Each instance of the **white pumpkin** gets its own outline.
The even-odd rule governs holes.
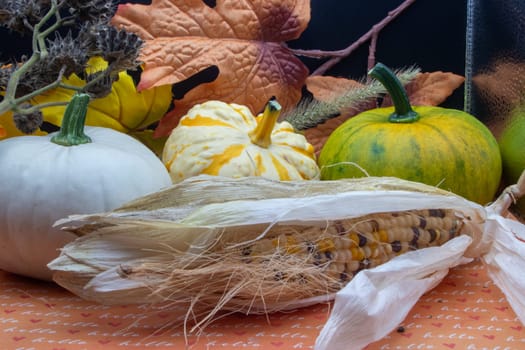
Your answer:
[[[158,157],[145,146],[130,136],[108,128],[88,127],[84,129],[82,116],[70,115],[78,101],[75,96],[65,113],[61,136],[73,136],[74,141],[87,135],[91,140],[85,138],[77,145],[63,146],[50,140],[61,132],[42,136],[21,136],[0,141],[0,241],[0,269],[14,273],[50,281],[52,275],[46,264],[59,255],[59,248],[76,237],[72,234],[52,227],[56,220],[75,214],[102,212],[114,209],[133,199],[171,185],[169,174]],[[79,104],[86,103],[80,109],[88,107],[85,99]]]
[[[275,101],[270,101],[263,113],[255,118],[246,106],[225,103],[220,101],[207,101],[190,109],[171,133],[164,146],[162,159],[169,171],[174,184],[186,178],[201,174],[216,175],[236,178],[250,176],[260,176],[278,180],[308,180],[318,177],[319,171],[315,158],[314,148],[302,134],[296,133],[292,125],[287,122],[277,122],[281,106]]]

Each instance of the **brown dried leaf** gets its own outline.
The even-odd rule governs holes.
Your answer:
[[[448,72],[434,71],[436,72],[421,73],[412,81],[406,86],[408,96],[412,105],[419,105],[436,106],[444,102],[456,89],[462,85],[465,77]],[[383,106],[391,105],[392,103],[389,97],[385,99]]]
[[[456,89],[462,85],[464,81],[464,77],[451,73],[437,71],[429,73],[421,73],[412,81],[406,85],[407,94],[410,100],[413,105],[428,105],[437,106],[446,100]],[[340,95],[349,89],[360,87],[362,84],[353,80],[324,76],[317,76],[307,78],[307,86],[309,91],[313,94],[315,98],[324,101],[328,101]],[[375,102],[370,100],[370,103],[361,104],[358,109],[354,109],[346,111],[341,111],[341,115],[315,127],[305,131],[305,135],[309,142],[313,144],[317,154],[319,153],[326,140],[333,131],[345,121],[349,118],[361,112],[375,107]],[[382,106],[387,106],[392,105],[391,99],[387,96],[383,102]]]
[[[214,8],[208,7],[203,0],[153,0],[151,5],[128,4],[120,5],[112,24],[135,33],[146,41],[140,57],[145,65],[138,89],[144,89],[154,86],[179,83],[212,66],[219,68],[219,75],[214,81],[198,85],[185,94],[183,98],[175,101],[175,109],[163,118],[156,132],[157,136],[167,135],[177,123],[179,118],[194,104],[214,99],[246,105],[255,113],[261,110],[269,98],[275,96],[285,108],[294,106],[301,97],[301,89],[308,74],[307,67],[282,43],[299,37],[308,24],[310,17],[310,2],[306,0],[255,0],[251,1],[227,0],[218,0]]]
[[[313,94],[316,99],[327,102],[343,94],[347,91],[351,89],[356,88],[363,86],[363,84],[354,80],[349,79],[330,76],[321,76],[317,75],[315,76],[311,76],[306,79],[306,85],[308,90]]]

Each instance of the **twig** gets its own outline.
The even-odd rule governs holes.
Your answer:
[[[332,51],[326,50],[320,50],[314,49],[310,50],[296,49],[289,48],[289,50],[293,53],[298,56],[301,56],[313,58],[339,57],[343,58],[347,56],[346,52],[346,48],[345,50],[336,50]]]
[[[35,97],[40,95],[48,91],[56,88],[60,88],[77,92],[81,92],[92,86],[96,84],[100,81],[106,77],[104,75],[100,75],[80,86],[71,85],[63,82],[62,78],[66,67],[64,66],[60,71],[57,78],[54,82],[49,84],[42,88],[33,91],[19,98],[14,99],[14,107],[12,107],[12,110],[23,114],[28,114],[44,108],[58,106],[65,106],[70,102],[68,101],[49,102],[35,105],[29,108],[20,108],[19,106],[24,102],[29,101]]]
[[[13,110],[16,110],[18,105],[30,100],[35,97],[61,85],[61,83],[66,67],[64,66],[59,72],[57,79],[52,83],[51,83],[44,87],[33,91],[21,97],[17,98],[13,98],[13,106],[14,104]]]
[[[376,62],[375,55],[379,33],[379,31],[373,33],[370,42],[368,60],[367,70],[370,71],[374,66]],[[370,77],[367,78],[370,79]]]
[[[56,1],[51,1],[51,6],[47,13],[42,18],[34,27],[34,30],[32,38],[32,54],[28,60],[14,70],[7,84],[5,91],[4,98],[0,103],[0,115],[11,109],[16,110],[17,104],[27,100],[27,98],[21,100],[15,98],[16,91],[20,80],[23,75],[27,73],[32,66],[43,58],[48,53],[44,43],[46,37],[40,30],[59,9]],[[46,30],[46,35],[50,34]]]
[[[505,188],[499,196],[489,207],[494,213],[498,214],[503,216],[507,214],[509,208],[512,204],[516,203],[518,199],[524,197],[525,193],[525,170],[519,178],[516,184],[511,185]]]
[[[331,68],[338,63],[344,58],[349,56],[350,54],[367,41],[371,40],[368,61],[368,68],[371,68],[375,63],[375,54],[377,39],[380,31],[398,16],[407,8],[417,0],[406,0],[395,9],[389,12],[385,18],[376,24],[366,33],[356,41],[345,49],[341,50],[333,51],[309,50],[292,50],[293,54],[315,58],[332,57],[315,70],[311,75],[323,75]]]
[[[49,102],[36,105],[31,105],[31,107],[24,108],[20,107],[17,107],[16,112],[23,114],[31,114],[41,110],[41,109],[51,107],[65,106],[70,102],[68,101],[57,101],[55,102]]]

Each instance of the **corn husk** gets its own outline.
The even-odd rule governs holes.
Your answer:
[[[472,253],[486,264],[489,275],[496,285],[502,290],[521,323],[525,325],[525,246],[525,225],[509,217],[508,207],[525,194],[525,171],[516,185],[512,185],[505,189],[496,201],[485,208],[485,220],[481,227],[483,244],[472,250],[473,246],[469,236],[457,237],[440,247],[434,247],[406,253],[377,268],[361,272],[336,295],[333,311],[316,341],[315,349],[362,349],[367,345],[384,337],[396,328],[404,319],[420,297],[441,282],[451,267],[471,261],[467,258]]]
[[[234,179],[201,175],[188,179],[163,191],[139,199],[111,212],[92,215],[76,215],[60,221],[56,225],[79,235],[78,239],[64,247],[59,257],[49,264],[56,282],[83,298],[107,304],[153,303],[183,306],[186,324],[191,320],[195,325],[192,330],[199,330],[224,312],[263,313],[296,308],[336,298],[333,313],[318,340],[317,349],[328,349],[347,344],[350,335],[356,349],[385,335],[399,323],[421,295],[440,281],[451,267],[494,252],[494,223],[508,223],[500,214],[508,207],[510,195],[488,209],[438,188],[392,178],[371,177],[351,180],[280,182],[257,177]],[[262,239],[276,231],[290,227],[324,228],[329,221],[360,217],[375,213],[406,211],[418,209],[452,209],[463,221],[466,235],[455,238],[441,247],[427,248],[405,254],[379,267],[361,272],[342,290],[334,291],[313,266],[308,266],[300,259],[294,259],[286,266],[271,266],[272,256],[266,257],[270,263],[262,267],[256,264],[243,264],[230,259],[229,250]],[[263,282],[278,268],[309,275],[311,283],[301,288],[281,282],[268,285]],[[374,325],[372,334],[363,331],[363,325]],[[414,288],[402,288],[404,294],[395,288],[402,285],[410,285]],[[520,291],[515,289],[516,299],[520,300]],[[216,248],[219,244],[222,248],[218,254]],[[368,306],[376,312],[370,314]]]

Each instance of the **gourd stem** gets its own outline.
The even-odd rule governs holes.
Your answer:
[[[259,146],[264,148],[268,148],[271,144],[271,135],[281,111],[281,106],[277,101],[272,99],[267,104],[264,111],[262,116],[255,129],[251,132],[250,136],[251,142]]]
[[[71,146],[83,144],[91,142],[91,138],[84,133],[84,128],[88,105],[90,101],[90,96],[85,93],[77,93],[72,98],[66,108],[62,121],[60,130],[56,135],[51,138],[51,141],[57,144],[65,146]]]
[[[388,67],[381,63],[378,63],[367,73],[372,77],[378,80],[387,90],[393,102],[395,110],[396,111],[389,116],[389,122],[402,123],[409,123],[417,121],[419,117],[418,113],[413,110],[411,106],[405,89],[397,77]]]

